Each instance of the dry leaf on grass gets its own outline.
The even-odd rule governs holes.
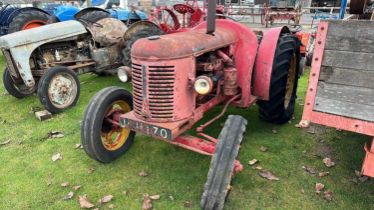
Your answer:
[[[269,180],[274,180],[276,181],[281,180],[279,178],[275,176],[272,172],[264,170],[260,171],[259,174],[260,176]]]
[[[148,176],[148,172],[147,174],[143,169],[141,172],[140,171],[138,175],[142,177],[144,177]]]
[[[313,177],[316,173],[315,169],[312,168],[308,166],[302,166],[302,169],[307,172],[311,175],[313,175]]]
[[[73,186],[73,190],[77,191],[77,190],[81,188],[81,186],[79,185],[75,186]]]
[[[144,194],[143,198],[142,209],[143,210],[151,210],[153,208],[152,201],[148,194]]]
[[[114,197],[111,195],[107,195],[103,197],[98,201],[100,204],[101,204],[110,202]]]
[[[74,192],[70,192],[65,196],[64,196],[63,200],[69,200],[73,198],[74,194]]]
[[[247,163],[252,166],[253,165],[259,162],[257,159],[252,159],[254,160],[251,160]]]
[[[331,201],[333,196],[333,194],[331,190],[328,190],[324,192],[324,199],[328,200],[326,201]]]
[[[273,129],[272,132],[273,134],[277,134],[277,130]]]
[[[261,146],[259,150],[262,152],[267,152],[268,150],[268,148],[263,146]]]
[[[81,208],[89,209],[94,207],[94,205],[88,200],[86,195],[82,195],[84,196],[79,196],[79,203]]]
[[[93,168],[89,168],[87,172],[90,174],[91,174],[96,170]]]
[[[316,193],[316,194],[320,194],[323,189],[324,189],[325,185],[321,183],[316,183],[315,187]]]
[[[12,141],[10,139],[5,141],[1,143],[0,142],[0,146],[4,146],[10,143]]]
[[[114,209],[115,207],[115,205],[113,204],[111,204],[107,207],[110,209]]]
[[[325,158],[324,157],[323,162],[327,167],[331,167],[335,165],[335,161],[334,163],[330,158]]]
[[[193,205],[191,201],[185,201],[184,203],[184,207],[188,208],[192,208]]]
[[[63,160],[61,159],[63,158],[61,153],[57,153],[52,156],[52,161],[54,162],[59,160]]]
[[[256,170],[263,170],[263,167],[261,166],[253,166],[252,168]]]
[[[319,172],[318,175],[320,177],[324,177],[329,175],[329,172]]]
[[[69,182],[65,182],[61,183],[62,188],[63,187],[65,187],[69,186]]]
[[[75,147],[75,149],[83,149],[83,146],[80,144],[76,144]]]
[[[48,133],[48,138],[63,138],[64,136],[63,132],[59,131],[52,131]]]
[[[151,195],[153,196],[149,196],[151,200],[159,200],[160,199],[160,195]]]
[[[169,199],[172,201],[174,201],[174,197],[171,195],[170,194]]]
[[[363,176],[357,179],[362,182],[363,182],[367,181],[369,177],[367,176]]]

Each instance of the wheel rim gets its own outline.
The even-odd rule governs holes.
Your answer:
[[[291,101],[293,95],[295,83],[295,81],[297,70],[297,63],[296,54],[293,54],[292,58],[291,59],[291,63],[288,75],[286,89],[285,99],[284,103],[284,107],[287,109]]]
[[[77,95],[78,89],[77,84],[75,80],[72,75],[66,73],[62,73],[54,76],[51,81],[49,85],[48,91],[48,95],[51,102],[54,106],[61,109],[70,106],[75,100]]]
[[[112,103],[106,111],[105,114],[102,126],[100,133],[101,134],[101,138],[104,148],[110,151],[115,151],[122,147],[126,142],[130,134],[130,130],[119,126],[119,115],[131,111],[131,107],[128,103],[124,101],[119,100]]]
[[[162,9],[158,15],[155,19],[156,24],[159,25],[159,26],[164,32],[169,33],[176,31],[180,26],[178,20],[177,16],[174,13],[174,12],[169,9]]]
[[[32,20],[34,21],[30,21],[25,24],[22,28],[22,30],[25,30],[39,27],[47,24],[45,23],[47,22],[40,20]]]

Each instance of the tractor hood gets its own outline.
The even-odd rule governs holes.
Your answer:
[[[219,28],[217,28],[216,32],[212,35],[206,34],[206,29],[198,29],[185,32],[178,33],[160,36],[154,36],[138,40],[138,41],[134,43],[131,54],[134,58],[159,60],[168,59],[175,59],[190,56],[197,56],[210,51],[235,43],[237,39],[236,33],[230,30]]]
[[[87,32],[84,26],[80,22],[71,20],[73,21],[66,21],[58,23],[52,24],[17,32],[0,37],[0,48],[8,49],[24,45],[31,44],[39,42],[44,43],[54,41],[61,39],[67,38],[78,35],[83,34]]]

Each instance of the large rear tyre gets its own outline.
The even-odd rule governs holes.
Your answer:
[[[224,206],[224,203],[228,194],[233,173],[235,161],[238,154],[241,142],[246,129],[247,121],[243,117],[235,115],[230,115],[226,121],[224,127],[219,136],[215,151],[211,161],[210,167],[201,200],[201,205],[202,209],[207,210],[222,210]]]
[[[47,24],[49,17],[49,15],[41,11],[35,10],[29,10],[22,12],[22,11],[13,18],[9,25],[8,32],[9,33],[13,33],[18,31],[25,30],[42,26]]]
[[[133,45],[138,39],[145,38],[152,36],[161,35],[165,33],[159,28],[157,27],[150,27],[148,28],[142,29],[134,33],[130,39],[126,42],[126,45],[122,52],[123,54],[123,64],[126,66],[131,67],[131,49]]]
[[[296,36],[289,34],[284,34],[279,38],[275,54],[270,84],[270,95],[268,101],[257,101],[260,109],[260,118],[266,121],[278,124],[282,124],[289,121],[292,117],[294,112],[296,96],[296,92],[298,83],[300,68],[300,42]]]
[[[16,98],[21,99],[32,94],[36,91],[36,86],[35,86],[31,88],[23,84],[21,85],[15,83],[8,69],[9,68],[6,68],[3,73],[3,82],[4,86],[8,93]]]
[[[92,158],[103,163],[109,163],[122,155],[130,148],[134,141],[135,136],[135,132],[119,126],[119,120],[116,116],[132,111],[133,106],[131,93],[121,88],[115,87],[108,87],[97,93],[91,100],[85,111],[83,121],[81,127],[81,142],[86,153]]]
[[[76,105],[80,95],[80,84],[77,76],[75,72],[63,66],[56,66],[48,70],[41,78],[38,85],[38,89],[37,93],[40,101],[47,110],[54,114],[59,113],[63,111]]]

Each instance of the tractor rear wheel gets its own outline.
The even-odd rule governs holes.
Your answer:
[[[56,23],[60,22],[57,16],[53,15],[51,15],[48,20],[47,23],[50,24]]]
[[[148,27],[150,28],[145,28],[138,31],[134,33],[130,39],[126,42],[126,45],[122,52],[123,54],[123,64],[126,66],[131,67],[131,49],[134,43],[139,39],[148,37],[153,36],[165,34],[164,33],[160,28],[156,27]]]
[[[49,15],[41,11],[35,10],[31,10],[27,11],[21,12],[15,16],[12,20],[9,25],[8,33],[12,33],[23,30],[39,27],[47,24],[49,17]]]
[[[134,141],[135,136],[135,132],[119,126],[119,120],[116,116],[132,111],[133,106],[131,93],[121,88],[115,87],[108,87],[97,93],[91,100],[85,111],[83,121],[81,127],[81,142],[86,153],[92,158],[103,163],[109,163],[122,155],[130,148]]]
[[[37,93],[40,101],[44,106],[47,110],[54,114],[62,111],[71,107],[75,106],[79,98],[80,92],[80,85],[77,74],[73,71],[63,66],[57,66],[51,68],[43,75],[39,81]]]
[[[78,21],[90,24],[94,23],[102,19],[110,17],[110,14],[106,12],[98,10],[95,10],[88,12],[80,17],[78,20]]]
[[[260,112],[260,118],[266,121],[278,124],[282,124],[289,121],[292,117],[294,112],[296,96],[296,92],[298,83],[300,67],[300,42],[296,36],[289,34],[284,34],[279,38],[274,58],[273,69],[271,77],[269,99],[268,101],[258,101]]]
[[[232,177],[234,171],[235,161],[238,155],[241,142],[246,129],[247,121],[243,117],[235,115],[230,115],[226,121],[224,127],[219,136],[215,151],[211,161],[210,167],[201,200],[201,205],[202,209],[207,210],[222,210],[224,206],[225,201],[229,191]]]
[[[13,80],[13,79],[8,69],[9,68],[6,68],[3,73],[3,80],[4,86],[8,93],[13,96],[19,99],[21,99],[32,94],[36,91],[36,86],[35,86],[32,88],[30,88],[23,84],[23,85],[16,84]]]

